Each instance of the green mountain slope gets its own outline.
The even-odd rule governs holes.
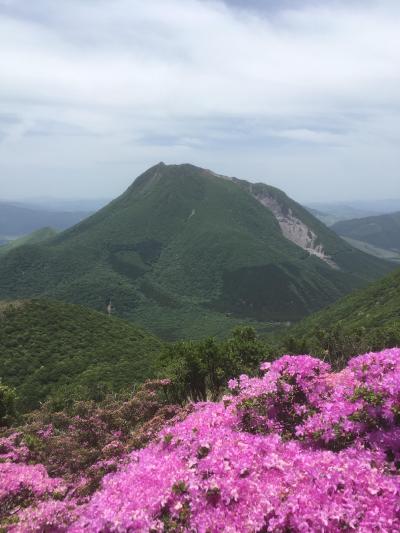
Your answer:
[[[160,341],[132,324],[79,306],[57,302],[41,300],[21,301],[10,302],[0,302],[0,377],[3,383],[16,387],[22,410],[29,410],[37,407],[39,402],[65,389],[64,396],[80,393],[93,398],[103,389],[120,390],[126,387],[131,387],[151,376],[154,371],[154,363],[161,346]]]
[[[381,249],[399,253],[400,251],[400,212],[351,220],[339,222],[333,225],[332,229],[341,236],[365,243]]]
[[[103,309],[110,298],[118,315],[133,319],[162,337],[174,338],[224,334],[239,322],[250,321],[257,323],[296,320],[332,302],[353,289],[390,271],[389,264],[355,250],[322,224],[310,213],[277,189],[264,185],[224,177],[190,165],[168,166],[161,163],[141,175],[124,194],[86,220],[60,234],[49,243],[20,247],[0,259],[0,298],[16,298],[40,295]]]
[[[322,357],[330,362],[335,366],[340,368],[354,355],[396,346],[400,346],[400,269],[386,277],[352,293],[327,308],[308,317],[299,323],[285,330],[281,330],[276,336],[277,345],[275,350],[287,353],[310,353]]]
[[[356,291],[325,309],[307,318],[296,327],[296,331],[306,331],[307,328],[320,327],[324,328],[336,325],[341,325],[350,330],[360,327],[372,329],[377,329],[392,322],[400,321],[400,269],[396,271],[380,280],[373,283],[362,289]]]
[[[2,255],[17,247],[28,244],[35,244],[42,243],[50,239],[56,235],[57,231],[52,228],[46,227],[37,230],[30,234],[19,238],[0,246],[0,255]]]

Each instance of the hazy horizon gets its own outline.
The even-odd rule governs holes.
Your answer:
[[[116,190],[115,194],[107,196],[91,195],[79,195],[79,190],[75,193],[59,195],[55,190],[55,194],[47,194],[45,190],[39,194],[32,193],[31,195],[25,195],[22,190],[20,195],[0,195],[0,201],[8,202],[35,203],[56,201],[75,202],[100,202],[106,204],[125,192],[125,191],[142,172],[124,184],[120,190]],[[397,196],[385,196],[384,193],[380,196],[375,195],[368,197],[361,195],[358,197],[354,196],[332,197],[317,196],[315,197],[308,196],[300,197],[291,194],[289,190],[267,180],[256,180],[249,177],[237,175],[233,175],[229,176],[253,182],[259,181],[280,188],[293,199],[305,205],[320,204],[352,204],[361,203],[400,201],[400,189]],[[209,169],[219,174],[224,174],[216,169]],[[149,168],[148,166],[143,172]]]
[[[224,174],[275,185],[301,203],[400,198],[399,155],[400,125],[400,3],[393,0],[333,0],[328,4],[322,0],[155,0],[145,3],[138,0],[92,1],[0,0],[0,199],[16,200],[44,196],[59,198],[114,198],[123,192],[138,175],[161,160],[170,163],[188,162]]]
[[[0,196],[0,202],[14,202],[24,204],[46,202],[56,201],[57,202],[97,202],[105,205],[123,193],[129,186],[133,182],[130,182],[124,189],[112,196],[92,196],[66,195],[64,196],[50,195],[14,196]],[[389,202],[400,203],[400,194],[396,197],[379,197],[375,196],[370,198],[359,198],[355,197],[341,198],[322,198],[318,199],[308,198],[301,199],[292,195],[286,190],[284,190],[292,199],[299,202],[304,205],[314,206],[321,205],[347,205],[368,203],[369,204],[375,202]],[[240,178],[240,176],[234,176]]]

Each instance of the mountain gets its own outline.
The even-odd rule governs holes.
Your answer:
[[[355,204],[356,205],[341,203],[322,203],[318,202],[316,203],[307,204],[306,208],[315,216],[325,224],[330,227],[337,222],[347,220],[380,214],[386,211],[379,211],[379,209],[373,209],[368,206],[364,206],[364,204],[359,205]]]
[[[307,210],[312,214],[319,220],[329,227],[331,226],[336,222],[342,220],[339,216],[332,214],[325,213],[321,211],[314,208],[308,207],[307,206]]]
[[[400,263],[400,253],[393,250],[389,250],[372,245],[364,241],[361,241],[354,239],[348,237],[342,236],[343,239],[351,245],[356,248],[363,252],[367,253],[375,257],[379,258],[396,263]]]
[[[57,231],[52,228],[46,227],[35,231],[28,235],[19,238],[2,245],[0,242],[0,256],[8,252],[13,249],[26,244],[36,244],[44,242],[50,239],[56,235]]]
[[[108,204],[110,200],[109,198],[69,198],[47,197],[40,197],[28,198],[20,202],[14,202],[14,204],[41,210],[56,212],[79,212],[90,213],[94,212]]]
[[[223,176],[191,165],[167,165],[160,163],[143,174],[119,197],[90,217],[58,235],[48,243],[19,247],[0,258],[0,299],[28,298],[39,295],[86,305],[101,310],[111,301],[116,314],[131,319],[164,338],[198,338],[207,335],[224,335],[234,326],[245,321],[266,328],[271,323],[296,320],[331,303],[343,295],[390,271],[394,266],[355,250],[279,189]]]
[[[391,257],[400,261],[400,211],[398,212],[378,216],[374,216],[358,219],[339,222],[333,225],[332,229],[341,236],[348,239],[358,247],[362,247],[366,251],[376,255]]]
[[[372,201],[363,200],[343,202],[315,202],[307,203],[305,207],[320,220],[329,226],[341,221],[363,218],[387,214],[400,210],[400,199],[375,199]]]
[[[126,387],[131,387],[151,376],[154,371],[154,363],[162,343],[154,337],[128,322],[75,305],[52,301],[38,300],[25,301],[0,302],[0,374],[2,382],[16,388],[20,401],[20,409],[24,411],[33,409],[50,396],[59,394],[63,391],[64,396],[72,396],[80,391],[89,397],[93,397],[105,388],[112,390],[120,390]]]
[[[11,240],[31,233],[43,227],[51,227],[57,230],[63,230],[74,225],[87,217],[89,213],[80,211],[74,212],[54,211],[46,210],[39,208],[28,207],[21,204],[0,201],[0,240]]]

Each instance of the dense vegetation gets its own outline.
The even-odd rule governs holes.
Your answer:
[[[379,248],[395,252],[400,252],[400,212],[387,214],[339,222],[332,226],[333,230],[342,236],[366,243]]]
[[[150,401],[155,407],[155,419],[148,413],[142,415],[148,425],[147,439],[130,442],[126,428],[136,430],[130,419],[138,420],[143,404],[138,397],[93,412],[81,405],[81,412],[52,414],[48,419],[42,412],[36,419],[37,423],[6,435],[0,441],[0,471],[4,484],[0,492],[1,523],[9,532],[44,531],[72,532],[131,531],[216,533],[221,531],[286,532],[398,531],[400,527],[399,501],[400,431],[400,349],[354,357],[342,372],[334,374],[328,364],[308,356],[286,357],[261,365],[262,377],[250,378],[245,375],[229,381],[230,392],[219,401],[195,403],[184,412],[172,406],[167,409],[172,417],[159,415],[162,403],[153,387],[144,390],[145,405]],[[61,465],[56,450],[70,451]],[[116,413],[122,429],[113,431],[112,422]],[[81,467],[78,473],[70,454]],[[58,476],[49,478],[49,471]]]
[[[189,165],[171,166],[160,164],[141,175],[124,194],[89,218],[46,243],[19,247],[0,258],[0,298],[11,299],[41,296],[86,305],[102,311],[105,302],[111,298],[117,314],[133,320],[161,337],[169,339],[200,338],[210,335],[225,335],[243,320],[266,332],[276,322],[296,320],[332,302],[353,289],[391,270],[390,265],[355,250],[279,190],[262,184],[251,185],[246,181],[223,179],[210,172]],[[293,214],[307,225],[318,237],[318,242],[340,268],[335,269],[285,238],[273,213],[255,198],[259,195],[268,195],[281,206],[283,212]]]
[[[155,362],[162,345],[160,341],[128,322],[74,305],[47,301],[34,300],[0,304],[0,376],[4,384],[15,388],[18,396],[18,409],[22,411],[33,410],[41,402],[51,397],[54,403],[62,406],[76,398],[100,399],[109,392],[122,390],[142,382],[155,373]]]
[[[147,531],[216,533],[220,531],[285,532],[395,531],[399,530],[400,406],[400,348],[351,358],[359,349],[400,344],[400,270],[382,280],[347,297],[326,310],[313,315],[284,334],[260,340],[250,326],[237,327],[227,340],[208,339],[164,344],[125,321],[74,305],[38,300],[3,303],[0,308],[0,423],[0,529],[16,533],[51,531],[76,533],[86,531]],[[308,356],[286,356],[273,360],[284,352],[310,350],[341,369],[335,374],[327,362]],[[22,424],[16,409],[28,411],[46,399],[38,411],[28,414]],[[161,378],[136,385],[156,373]]]
[[[297,325],[282,333],[277,343],[290,353],[310,353],[326,358],[337,367],[345,364],[348,359],[358,353],[389,347],[400,346],[400,269],[363,289],[356,291],[333,305],[307,318]]]
[[[12,424],[15,420],[17,416],[17,407],[16,409],[17,399],[15,389],[11,387],[0,382],[0,428],[6,427]]]
[[[159,361],[159,375],[171,380],[170,390],[174,400],[182,404],[189,400],[194,401],[204,401],[210,398],[215,399],[220,396],[228,380],[237,375],[245,373],[254,374],[258,369],[260,362],[271,358],[273,354],[271,347],[257,338],[255,330],[249,327],[237,327],[229,338],[221,341],[211,338],[196,342],[190,341],[183,341],[165,346]]]
[[[165,344],[128,322],[71,304],[41,300],[32,300],[0,304],[0,375],[3,382],[0,397],[0,425],[7,425],[15,415],[37,408],[40,402],[47,402],[48,409],[56,410],[70,406],[74,401],[90,400],[101,401],[110,393],[121,393],[152,377],[172,378],[174,385],[170,387],[170,395],[178,404],[183,404],[190,399],[194,401],[211,397],[216,398],[231,377],[245,372],[252,373],[257,369],[260,362],[271,357],[271,348],[257,338],[254,329],[248,327],[236,328],[230,337],[224,340],[210,338],[200,341],[184,341],[169,345]]]
[[[112,457],[113,453],[107,453],[107,446],[118,438],[120,451],[143,446],[153,438],[165,422],[177,415],[188,412],[188,408],[171,403],[171,383],[167,380],[150,380],[135,389],[131,389],[122,394],[105,396],[101,401],[95,402],[91,400],[78,400],[71,402],[69,406],[61,410],[54,409],[54,403],[46,402],[37,410],[26,416],[24,423],[19,426],[15,435],[15,428],[9,429],[2,428],[4,436],[14,436],[8,440],[10,448],[14,442],[29,447],[29,456],[36,462],[44,463],[52,476],[67,476],[70,480],[82,475],[82,470],[91,468],[94,463]],[[3,450],[0,444],[0,455],[5,453],[6,444],[3,440]],[[52,431],[48,431],[51,424]],[[52,440],[47,438],[51,434]]]
[[[101,399],[111,391],[118,392],[152,377],[170,378],[174,384],[171,389],[174,400],[182,405],[189,399],[196,401],[219,397],[226,381],[241,373],[254,374],[260,362],[287,353],[311,353],[330,362],[334,368],[342,368],[354,354],[400,345],[400,269],[385,278],[344,298],[332,306],[307,318],[303,322],[275,333],[258,338],[253,328],[245,326],[235,328],[230,336],[221,340],[210,337],[197,341],[181,341],[171,344],[165,344],[126,321],[74,305],[40,300],[16,302],[0,306],[0,375],[4,385],[15,387],[19,398],[17,404],[18,410],[23,412],[34,408],[42,401],[50,398],[55,408],[62,408],[75,399]]]
[[[0,201],[0,240],[5,240],[29,234],[39,229],[46,227],[51,227],[59,230],[63,230],[76,224],[88,216],[88,212],[72,212],[54,211],[46,210],[40,207],[29,207],[22,204],[16,204],[8,202]]]

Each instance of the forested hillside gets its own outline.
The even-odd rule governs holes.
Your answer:
[[[132,388],[154,374],[154,364],[162,345],[159,340],[130,323],[75,305],[39,300],[4,302],[0,303],[0,375],[3,383],[15,388],[19,398],[18,409],[23,411],[32,410],[49,397],[59,398],[60,405],[65,405],[74,398],[101,398],[108,392]]]
[[[308,317],[297,325],[281,333],[281,338],[284,338],[283,346],[292,353],[300,351],[314,354],[329,359],[331,363],[339,367],[344,364],[349,357],[359,352],[381,349],[385,347],[400,346],[400,269],[363,289],[358,290],[334,304],[319,312]]]

